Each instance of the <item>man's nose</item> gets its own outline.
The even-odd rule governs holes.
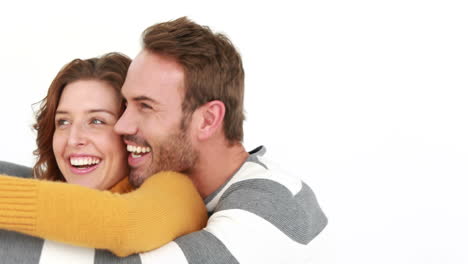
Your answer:
[[[123,135],[132,135],[136,134],[137,130],[137,126],[135,121],[136,119],[133,114],[129,107],[124,111],[124,112],[117,122],[114,127],[114,131],[118,134]]]

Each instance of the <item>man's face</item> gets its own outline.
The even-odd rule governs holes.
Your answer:
[[[140,186],[146,178],[158,172],[167,170],[180,171],[189,171],[195,164],[198,156],[192,145],[189,128],[182,130],[183,111],[181,107],[184,91],[184,72],[182,67],[173,59],[143,50],[131,63],[122,91],[123,95],[127,101],[127,108],[115,126],[115,131],[123,136],[129,152],[128,162],[130,166],[129,180],[136,187]]]

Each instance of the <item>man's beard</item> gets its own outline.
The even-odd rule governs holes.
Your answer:
[[[188,171],[194,167],[198,159],[198,152],[193,147],[184,130],[180,130],[176,133],[169,136],[164,140],[159,142],[158,146],[152,146],[152,152],[150,153],[152,156],[151,164],[145,168],[130,169],[129,180],[133,187],[138,187],[149,177],[161,171],[171,171],[184,172]]]

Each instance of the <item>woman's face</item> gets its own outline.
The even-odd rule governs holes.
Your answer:
[[[105,82],[93,80],[79,80],[66,85],[62,93],[55,115],[55,130],[53,138],[53,151],[60,170],[67,182],[101,190],[109,189],[128,174],[127,157],[125,146],[120,136],[113,131],[114,125],[119,118],[121,101],[116,91]]]

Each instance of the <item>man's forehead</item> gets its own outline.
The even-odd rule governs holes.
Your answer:
[[[181,95],[184,91],[185,76],[183,68],[176,60],[170,57],[143,50],[137,56],[132,62],[128,71],[126,80],[122,89],[122,93],[125,98],[129,100],[139,97],[145,97],[150,98],[156,101],[158,97],[163,97],[175,92]]]

